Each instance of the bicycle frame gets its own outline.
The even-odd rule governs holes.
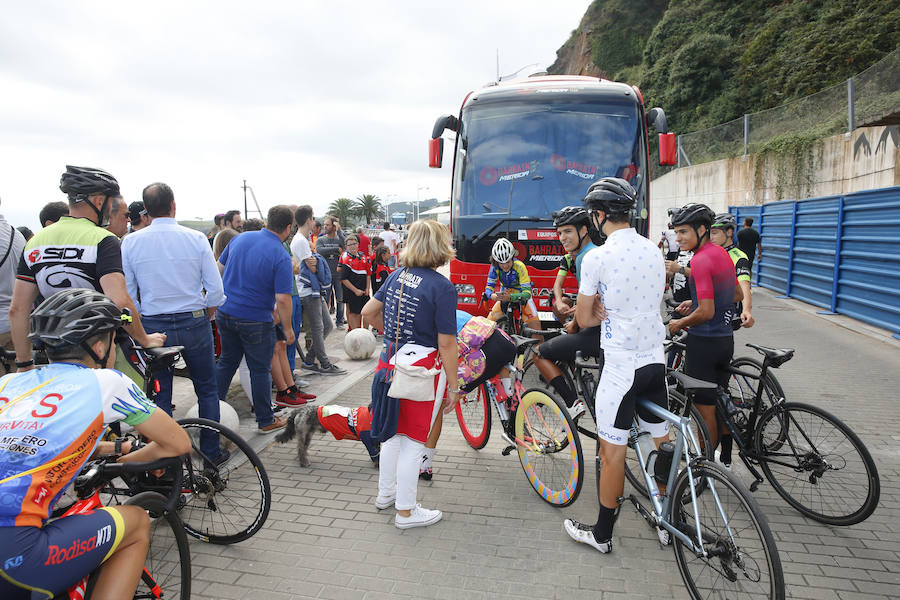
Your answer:
[[[65,517],[87,513],[104,506],[100,497],[101,490],[105,490],[107,486],[102,484],[93,488],[92,493],[86,497],[79,499],[60,516]],[[66,597],[70,600],[85,600],[92,572],[87,574],[66,591]],[[154,594],[160,594],[161,590],[157,587],[154,579],[145,566],[140,577],[146,582]],[[166,511],[172,511],[179,495],[172,489],[167,497],[166,506]],[[175,458],[158,460],[153,462],[159,466],[171,463]],[[176,486],[181,488],[181,473],[179,469],[175,477]]]
[[[710,557],[709,550],[704,546],[700,524],[700,517],[697,506],[697,496],[692,467],[702,458],[691,458],[691,448],[697,457],[701,456],[698,441],[689,426],[691,419],[687,417],[681,417],[641,397],[638,402],[643,408],[655,416],[668,422],[676,427],[681,434],[675,442],[674,456],[684,455],[691,493],[693,515],[697,537],[695,541],[679,530],[668,520],[673,495],[669,494],[661,501],[659,489],[654,476],[648,473],[645,467],[647,457],[644,456],[639,444],[633,445],[655,513],[657,525],[664,528],[692,549],[697,556]],[[708,478],[707,484],[732,541],[734,536],[723,507],[715,488],[714,482]],[[666,490],[672,490],[679,472],[679,461],[673,460],[669,471]],[[632,494],[630,498],[640,512],[643,507]],[[640,430],[636,419],[632,431],[632,438]],[[685,439],[690,440],[690,447],[684,443]]]

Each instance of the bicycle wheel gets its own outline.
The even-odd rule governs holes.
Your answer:
[[[188,433],[191,439],[192,450],[186,460],[182,499],[178,508],[186,532],[193,537],[213,544],[229,544],[239,542],[252,536],[263,526],[269,513],[271,501],[270,483],[265,469],[260,459],[241,436],[216,422],[200,418],[188,418],[177,421]],[[218,466],[213,466],[200,451],[199,442],[200,434],[202,430],[214,431],[219,434],[222,446],[230,449],[230,459]]]
[[[687,545],[677,537],[672,536],[676,561],[683,580],[692,598],[761,598],[784,599],[785,587],[781,562],[772,533],[758,504],[738,479],[714,463],[704,460],[695,464],[691,469],[695,482],[698,478],[705,482],[706,491],[696,495],[696,506],[693,499],[687,469],[682,470],[675,482],[670,511],[670,523],[692,540],[694,545]],[[698,532],[708,556],[696,551]],[[695,517],[695,508],[699,521]]]
[[[150,542],[143,573],[134,596],[135,599],[154,599],[158,598],[188,600],[191,594],[191,561],[188,543],[184,528],[177,514],[165,511],[166,498],[158,492],[140,492],[130,498],[123,504],[139,506],[147,511],[151,519],[150,530]]]
[[[491,426],[491,416],[490,397],[488,387],[490,383],[486,382],[459,400],[455,410],[458,423],[464,438],[471,447],[477,450],[482,449],[487,443],[489,439]]]
[[[541,389],[529,389],[522,397],[515,415],[515,442],[522,467],[532,487],[548,503],[558,506],[567,506],[576,500],[581,488],[584,471],[581,444],[574,425],[563,404]]]
[[[732,374],[729,380],[729,393],[735,405],[748,411],[752,408],[759,380],[750,377]],[[777,403],[781,399],[785,397],[783,389],[769,368],[763,381],[763,392],[761,400],[761,412]],[[732,360],[729,366],[759,375],[762,371],[762,363],[752,358],[746,357],[740,357]]]
[[[706,424],[696,407],[692,404],[689,411],[691,420],[690,427],[701,448],[703,454],[707,459],[713,457],[710,433]],[[634,449],[629,449],[626,454],[625,474],[628,481],[637,492],[647,498],[648,493]],[[669,390],[670,403],[687,402],[682,395],[673,389]],[[670,429],[670,439],[674,444],[677,440],[681,433],[676,429]],[[683,469],[685,461],[683,454],[679,459]],[[680,398],[673,399],[673,396],[680,396]]]
[[[809,518],[832,525],[852,525],[867,519],[874,511],[880,498],[880,482],[875,463],[863,443],[849,427],[835,416],[815,406],[798,403],[786,403],[769,410],[762,416],[755,432],[755,446],[763,473],[775,489],[790,505]],[[785,430],[789,433],[786,441],[778,445],[777,451],[769,449],[773,446],[772,440]]]

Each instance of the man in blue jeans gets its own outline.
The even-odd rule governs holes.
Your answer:
[[[219,269],[222,273],[226,300],[219,310],[216,318],[222,345],[222,351],[215,371],[219,398],[224,400],[241,359],[245,357],[250,371],[252,401],[260,433],[271,433],[285,427],[285,417],[275,417],[272,407],[270,368],[276,341],[273,319],[273,306],[278,310],[280,323],[292,323],[292,261],[281,244],[290,236],[294,216],[288,206],[278,205],[268,211],[266,229],[242,234],[233,239],[219,258]],[[283,327],[288,346],[294,344],[295,338],[292,328]]]
[[[124,237],[122,243],[122,261],[127,287],[147,327],[154,331],[165,332],[167,344],[185,346],[182,355],[187,365],[197,398],[199,417],[218,421],[220,416],[218,395],[215,385],[214,343],[209,320],[225,299],[221,280],[209,244],[202,233],[177,224],[175,220],[176,208],[173,191],[164,183],[154,183],[143,189],[143,204],[152,221],[150,225]],[[204,431],[201,437],[201,449],[208,458],[218,464],[228,459],[228,452],[220,449],[217,434]],[[171,416],[173,371],[159,373],[160,390],[155,399],[157,405]]]

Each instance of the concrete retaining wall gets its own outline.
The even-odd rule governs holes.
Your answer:
[[[780,157],[751,155],[679,168],[651,182],[650,236],[655,242],[666,225],[668,208],[692,202],[703,202],[717,212],[727,212],[729,206],[761,204],[771,201],[847,194],[858,191],[900,185],[900,127],[896,126],[870,127],[856,129],[848,140],[844,134],[817,141],[806,151],[796,156]]]

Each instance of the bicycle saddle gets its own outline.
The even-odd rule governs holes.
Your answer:
[[[143,352],[147,355],[149,366],[152,372],[165,370],[174,365],[184,348],[183,346],[173,346],[169,347],[142,348]]]
[[[529,337],[528,338],[517,335],[511,335],[512,338],[515,344],[517,354],[523,352],[527,348],[532,345],[539,343],[539,340]]]
[[[746,346],[754,349],[763,354],[773,368],[777,368],[792,358],[795,351],[794,349],[778,349],[747,343]]]
[[[716,383],[705,381],[688,376],[678,371],[669,371],[668,375],[672,376],[679,381],[685,390],[714,389],[719,388]]]

